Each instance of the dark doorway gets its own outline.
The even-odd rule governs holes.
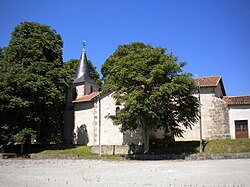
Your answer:
[[[244,138],[248,138],[248,121],[246,120],[235,120],[235,133],[236,139]]]

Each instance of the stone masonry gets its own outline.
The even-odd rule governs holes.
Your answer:
[[[210,115],[211,119],[212,119],[210,124],[208,126],[207,130],[210,137],[209,139],[228,139],[230,138],[229,119],[228,107],[226,103],[221,99],[216,97],[214,97],[212,102],[213,108],[209,110]]]

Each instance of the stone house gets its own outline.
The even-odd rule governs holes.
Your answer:
[[[200,87],[201,118],[202,130],[202,138],[207,140],[216,139],[225,139],[232,138],[230,139],[241,138],[250,138],[248,122],[250,119],[250,95],[244,96],[226,96],[226,94],[222,79],[222,77],[218,76],[209,76],[211,77],[194,78],[194,80]],[[200,140],[200,122],[196,123],[191,130],[187,128],[183,138],[176,138],[176,140]]]
[[[98,85],[90,76],[85,49],[83,49],[77,70],[73,79],[74,86],[70,92],[69,90],[69,99],[65,110],[64,123],[64,141],[67,143],[73,143],[81,145],[86,145],[93,146],[99,144],[99,129],[101,130],[101,145],[142,145],[142,133],[140,129],[133,133],[129,131],[121,133],[118,126],[113,125],[112,120],[107,116],[114,115],[122,106],[115,105],[115,101],[111,93],[107,94],[100,94]],[[195,96],[200,97],[201,109],[202,139],[208,139],[249,138],[249,127],[248,123],[250,119],[250,95],[246,96],[226,96],[225,88],[223,84],[222,77],[218,76],[209,76],[211,77],[194,78],[194,80],[200,88],[200,93]],[[182,138],[174,138],[179,141],[200,140],[200,122],[198,121],[191,130],[186,128]],[[155,130],[157,131],[152,131],[150,137],[153,139],[159,139],[163,138],[165,134],[163,130]]]

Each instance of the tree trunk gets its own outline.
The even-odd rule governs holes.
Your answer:
[[[148,153],[149,151],[149,129],[147,128],[145,123],[143,119],[142,121],[143,133],[144,147],[144,153]]]
[[[22,142],[21,147],[21,154],[23,154],[23,148],[24,144]]]
[[[149,151],[149,131],[150,130],[146,129],[145,134],[145,138],[144,143],[145,141],[144,148],[144,153],[148,153]]]

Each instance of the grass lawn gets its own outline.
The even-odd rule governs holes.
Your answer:
[[[37,153],[42,154],[64,154],[75,155],[79,155],[79,157],[94,157],[98,155],[89,151],[89,147],[85,146],[66,145],[61,144],[63,145],[53,145],[49,147],[47,147],[47,149]]]
[[[62,154],[79,155],[79,157],[98,158],[98,154],[92,153],[89,151],[89,147],[84,146],[58,144],[56,145],[49,145],[45,146],[37,145],[31,145],[28,147],[26,147],[26,153],[52,154]],[[203,153],[207,154],[230,153],[237,153],[250,152],[250,139],[239,139],[235,140],[218,140],[204,141],[204,151]],[[150,154],[185,154],[187,155],[192,154],[199,153],[199,141],[182,141],[177,142],[172,142],[168,144],[165,148],[157,146],[150,149]],[[20,146],[18,145],[7,150],[3,152],[16,153],[20,153]],[[102,157],[111,158],[120,158],[126,155],[110,155],[102,154]]]
[[[237,153],[250,152],[250,139],[236,139],[232,140],[216,140],[204,141],[203,144],[203,153],[208,154],[230,153]],[[167,148],[163,148],[159,147],[151,149],[151,153],[156,154],[187,154],[185,155],[199,153],[199,149],[200,143],[199,141],[180,141],[176,142],[170,142]]]
[[[90,152],[89,147],[87,146],[68,145],[63,145],[64,144],[60,145],[55,145],[48,147],[47,148],[47,149],[37,153],[42,154],[61,154],[78,155],[79,157],[86,158],[98,158],[99,155],[95,153]],[[102,154],[102,157],[105,158],[120,158],[125,156],[126,155],[120,154],[114,155]]]
[[[218,140],[204,141],[204,153],[206,154],[229,153],[235,153],[250,152],[250,139],[238,139],[236,140]],[[199,153],[199,141],[189,141],[185,142],[171,142],[167,148],[152,148],[151,151],[152,154],[190,154]],[[80,156],[81,157],[96,157],[99,155],[90,152],[88,147],[86,146],[63,145],[55,145],[57,146],[52,146],[45,150],[38,153],[45,154],[75,154]],[[101,156],[108,157],[124,157],[124,155],[107,155],[105,154]]]
[[[223,153],[237,153],[250,152],[250,139],[237,139],[233,140],[212,140],[204,143],[206,143],[204,150],[204,153],[210,154]]]

